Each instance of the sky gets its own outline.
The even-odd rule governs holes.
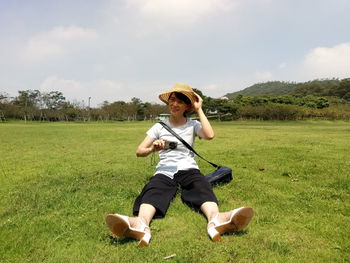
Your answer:
[[[273,81],[301,82],[317,79],[350,77],[350,0],[98,0],[0,0],[0,93],[17,96],[19,90],[61,91],[67,100],[87,105],[90,96],[91,106],[99,106],[104,101],[112,102],[122,100],[128,102],[135,96],[145,102],[160,102],[157,94],[169,89],[177,82],[183,82],[202,91],[204,95],[216,98],[260,82]]]

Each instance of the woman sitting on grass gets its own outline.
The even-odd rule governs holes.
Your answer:
[[[151,236],[150,223],[153,218],[164,218],[170,203],[176,194],[179,185],[182,189],[182,201],[197,211],[202,211],[208,220],[207,232],[213,241],[219,241],[223,233],[231,231],[240,231],[248,225],[253,215],[253,210],[249,207],[243,207],[227,212],[219,213],[218,201],[212,190],[211,186],[200,172],[193,153],[157,122],[151,129],[147,131],[147,135],[138,147],[136,153],[137,157],[144,157],[158,150],[160,159],[154,175],[146,185],[135,201],[133,211],[134,218],[118,214],[109,214],[106,218],[107,224],[114,235],[120,237],[129,237],[139,240],[138,246],[143,247],[149,244]],[[178,83],[171,89],[159,95],[160,99],[168,105],[170,116],[165,122],[188,143],[193,146],[195,136],[209,140],[214,138],[214,132],[202,109],[203,99],[186,84]],[[200,121],[193,120],[186,117],[186,113],[192,112],[193,110],[197,112]],[[166,141],[177,142],[177,147],[173,149],[166,148]]]

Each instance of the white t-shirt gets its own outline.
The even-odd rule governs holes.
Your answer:
[[[147,135],[154,139],[162,139],[166,141],[177,142],[177,148],[173,150],[169,149],[159,151],[159,157],[160,159],[154,174],[160,173],[165,175],[173,179],[175,173],[181,170],[199,169],[197,164],[194,158],[194,154],[184,145],[175,137],[169,132],[160,124],[156,123],[152,128],[147,131]],[[167,118],[164,122],[176,133],[191,146],[194,147],[194,140],[195,136],[198,136],[198,132],[201,130],[202,126],[200,122],[192,119],[187,119],[187,121],[184,125],[177,127],[171,125]]]

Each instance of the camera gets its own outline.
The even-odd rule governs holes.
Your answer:
[[[165,141],[165,149],[170,149],[172,150],[177,148],[177,142],[167,141]]]

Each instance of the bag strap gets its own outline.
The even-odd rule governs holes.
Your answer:
[[[184,140],[176,133],[166,124],[164,122],[160,121],[159,123],[167,130],[173,135],[180,141],[191,151],[197,155],[199,157],[210,164],[214,167],[216,168],[220,167],[218,165],[207,160],[199,154]]]

